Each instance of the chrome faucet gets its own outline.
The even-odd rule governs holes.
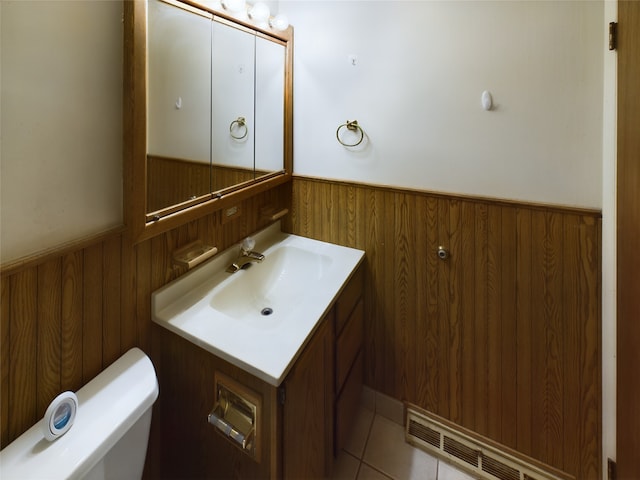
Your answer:
[[[240,254],[236,260],[226,269],[227,272],[234,273],[244,268],[247,268],[252,263],[259,263],[263,261],[265,257],[264,255],[252,250],[255,246],[255,240],[250,237],[246,237],[241,244],[241,249]]]

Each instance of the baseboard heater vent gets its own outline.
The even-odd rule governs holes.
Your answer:
[[[522,458],[501,451],[497,448],[467,434],[443,422],[426,412],[419,411],[410,406],[407,410],[407,417],[405,433],[406,441],[432,454],[441,458],[481,479],[496,480],[565,480],[575,478],[562,472],[547,471],[543,468]]]

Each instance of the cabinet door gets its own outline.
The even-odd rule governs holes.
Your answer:
[[[285,392],[285,402],[283,412],[283,450],[284,478],[292,479],[309,478],[324,478],[330,473],[332,460],[333,410],[333,317],[324,320],[320,328],[309,343],[284,382]]]
[[[212,28],[211,133],[211,151],[214,176],[219,168],[237,168],[252,173],[246,180],[252,179],[254,167],[254,138],[255,122],[254,117],[255,35],[250,32],[234,28],[229,25],[213,21]],[[231,186],[214,178],[214,189],[221,189]],[[242,118],[242,124],[236,123]]]

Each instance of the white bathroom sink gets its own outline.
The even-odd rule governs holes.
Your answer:
[[[331,268],[333,260],[330,256],[311,250],[303,245],[296,246],[286,242],[274,244],[261,264],[251,263],[249,268],[237,272],[221,283],[212,293],[210,307],[219,312],[241,321],[250,322],[258,329],[271,328],[272,321],[280,322],[287,317],[287,312],[293,311],[292,305],[304,298],[310,289],[318,288],[318,283],[324,281]]]
[[[230,274],[225,269],[239,257],[240,245],[232,247],[152,294],[152,317],[155,322],[203,348],[275,386],[281,383],[318,324],[364,256],[363,251],[279,232],[281,224],[277,223],[255,235],[256,245],[254,249],[266,256],[261,263],[251,263],[250,267]]]

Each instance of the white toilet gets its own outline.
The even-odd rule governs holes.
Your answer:
[[[41,423],[36,424],[0,452],[0,476],[1,480],[18,479],[110,479],[117,480],[140,479],[143,472],[150,426],[152,406],[158,395],[158,385],[154,368],[149,358],[138,348],[134,347],[77,392],[78,406],[74,422],[68,432],[51,442],[45,439]]]

